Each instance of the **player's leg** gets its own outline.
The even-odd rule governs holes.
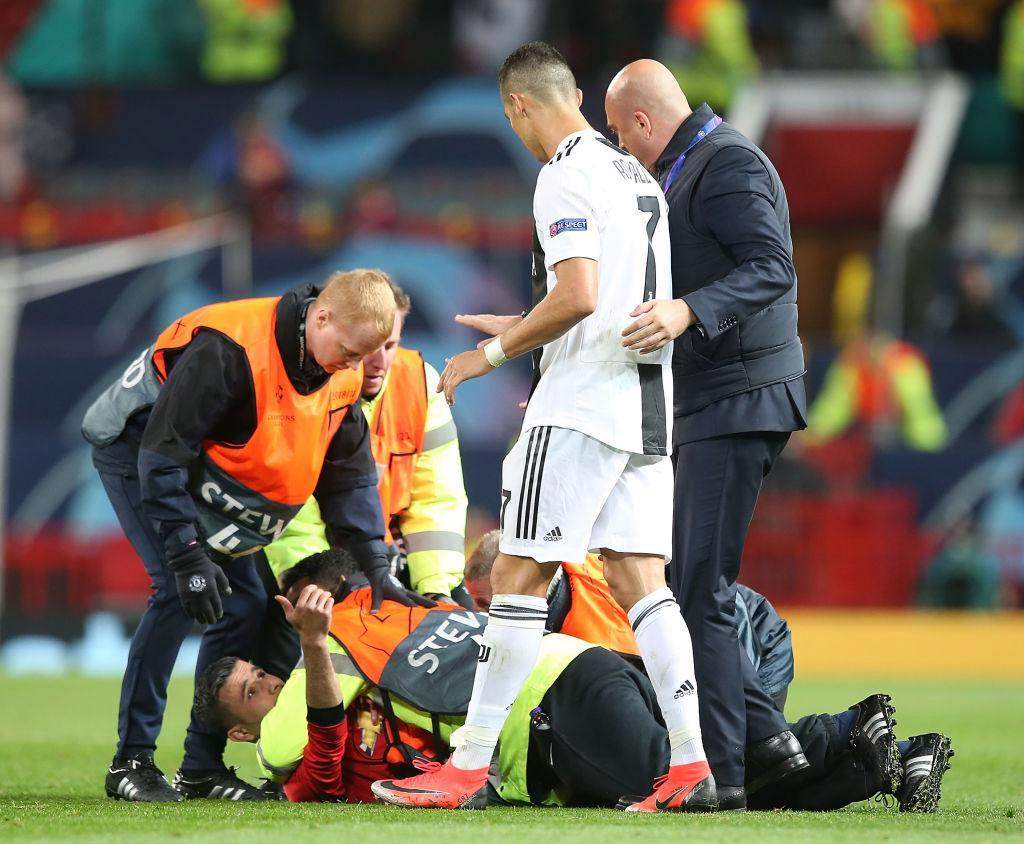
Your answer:
[[[483,634],[471,700],[461,735],[463,741],[453,755],[452,765],[463,770],[486,770],[511,705],[536,662],[547,617],[546,590],[558,564],[499,552],[490,575],[493,594],[489,609],[488,622]]]
[[[460,731],[460,745],[444,769],[404,780],[374,783],[374,794],[393,805],[458,808],[475,807],[501,729],[517,694],[535,664],[547,617],[546,589],[559,562],[584,560],[594,522],[625,463],[627,457],[578,432],[549,426],[525,430],[503,463],[499,553],[491,573],[492,598],[465,725]]]
[[[631,455],[594,527],[591,544],[600,548],[605,561],[605,573],[611,593],[629,617],[647,673],[655,689],[669,735],[670,761],[668,779],[657,787],[649,799],[635,805],[631,810],[705,810],[716,806],[715,790],[702,746],[691,640],[678,606],[665,581],[665,564],[671,541],[672,468],[668,458]]]
[[[141,494],[133,450],[118,442],[106,448],[93,450],[93,461],[124,533],[141,559],[152,581],[152,591],[144,614],[132,638],[121,689],[118,720],[118,744],[114,759],[107,773],[106,790],[111,797],[143,801],[168,802],[182,799],[180,794],[173,789],[153,763],[153,754],[162,723],[168,682],[181,645],[193,625],[180,606],[174,579],[164,565],[162,545],[151,523],[141,510]]]

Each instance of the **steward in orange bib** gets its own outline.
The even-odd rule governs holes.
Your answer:
[[[386,540],[401,552],[410,587],[418,593],[434,596],[453,595],[460,604],[472,605],[462,584],[465,561],[464,546],[467,503],[456,427],[448,403],[436,390],[439,374],[417,351],[400,346],[403,326],[411,307],[410,297],[392,282],[397,311],[394,327],[383,346],[364,358],[361,407],[370,428],[371,444],[379,478],[378,487],[385,520]],[[314,501],[287,528],[283,537],[265,550],[271,570],[278,578],[299,561],[328,547],[323,523]]]
[[[185,761],[172,789],[153,763],[152,756],[162,720],[168,680],[181,644],[196,620],[206,625],[196,671],[229,653],[249,654],[266,611],[267,597],[250,555],[277,537],[311,494],[316,497],[334,538],[352,551],[373,586],[374,599],[415,600],[390,577],[368,427],[357,405],[362,378],[360,360],[382,344],[394,325],[394,301],[386,274],[373,270],[334,274],[322,288],[307,284],[280,297],[215,304],[198,309],[171,324],[87,410],[82,432],[93,447],[93,460],[125,534],[142,559],[153,581],[153,595],[132,641],[121,693],[118,749],[105,781],[109,796],[133,800],[172,802],[187,797],[262,796],[222,766],[225,737],[193,721],[186,739]]]

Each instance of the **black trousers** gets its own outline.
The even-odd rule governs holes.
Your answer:
[[[790,726],[802,746],[809,763],[809,767],[747,796],[748,808],[756,810],[787,809],[810,811],[825,811],[838,809],[853,803],[868,799],[878,792],[881,784],[855,757],[845,742],[840,742],[834,720],[829,714],[806,716]]]
[[[669,578],[692,638],[704,748],[718,785],[737,786],[744,784],[744,749],[747,745],[789,729],[787,723],[762,686],[750,662],[741,651],[734,619],[736,585],[745,539],[763,481],[788,440],[789,433],[759,432],[723,436],[680,445],[674,450],[675,490],[673,551]]]
[[[643,673],[620,656],[602,648],[590,648],[570,663],[545,694],[532,724],[527,766],[527,780],[531,798],[536,801],[555,787],[570,793],[573,805],[614,806],[623,795],[644,797],[651,792],[654,779],[668,771],[669,743],[652,684]]]
[[[531,799],[538,801],[554,788],[570,796],[570,804],[613,807],[622,796],[642,798],[651,792],[654,779],[667,771],[670,755],[668,739],[652,684],[643,672],[617,655],[600,648],[589,649],[572,661],[548,690],[534,714],[527,765],[527,780]],[[791,809],[810,811],[834,810],[876,795],[880,784],[854,757],[845,742],[840,741],[833,717],[824,714],[807,716],[783,727],[791,729],[803,745],[810,767],[748,796],[748,808],[756,810]]]
[[[162,542],[141,507],[141,493],[135,451],[120,440],[109,446],[93,450],[93,461],[125,535],[141,559],[152,581],[152,591],[144,614],[132,638],[120,696],[117,756],[130,756],[155,749],[162,722],[170,676],[183,641],[193,628],[193,621],[186,616],[178,598],[174,576],[165,565]],[[196,667],[196,680],[210,664],[227,654],[249,659],[267,607],[267,595],[250,556],[230,560],[223,567],[232,589],[231,596],[222,596],[224,613],[220,620],[204,629]],[[196,771],[220,767],[227,736],[197,721],[193,715],[185,741],[184,769]]]

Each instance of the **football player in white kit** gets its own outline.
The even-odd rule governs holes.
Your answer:
[[[394,805],[443,808],[483,808],[488,767],[508,711],[536,662],[547,615],[546,589],[560,561],[583,561],[589,549],[601,551],[613,597],[627,612],[669,732],[671,765],[647,798],[630,805],[632,811],[706,811],[716,807],[715,785],[702,748],[690,637],[663,573],[671,545],[673,478],[668,448],[672,415],[671,345],[647,355],[622,348],[622,332],[638,302],[672,297],[666,203],[659,186],[638,161],[591,128],[579,109],[583,97],[563,56],[547,44],[532,41],[510,54],[498,75],[505,114],[524,145],[543,163],[535,191],[534,307],[526,317],[476,316],[457,318],[495,338],[449,360],[438,386],[452,403],[457,385],[495,369],[508,359],[542,348],[520,438],[503,463],[500,552],[492,571],[493,596],[465,726],[458,733],[454,755],[445,765],[427,764],[417,777],[373,783],[373,792]]]

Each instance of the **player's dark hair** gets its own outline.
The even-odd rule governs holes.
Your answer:
[[[240,659],[233,656],[226,656],[214,662],[203,672],[196,686],[194,702],[194,709],[197,720],[212,728],[226,731],[237,722],[219,699],[219,695]]]
[[[342,548],[333,548],[308,556],[284,572],[280,576],[282,592],[286,594],[295,584],[304,579],[332,592],[336,590],[344,578],[357,572],[358,566],[350,553]]]
[[[498,73],[499,88],[503,95],[510,93],[526,92],[538,99],[549,102],[554,96],[564,100],[573,100],[577,87],[575,78],[565,58],[556,48],[542,41],[533,41],[520,46],[505,59]]]

